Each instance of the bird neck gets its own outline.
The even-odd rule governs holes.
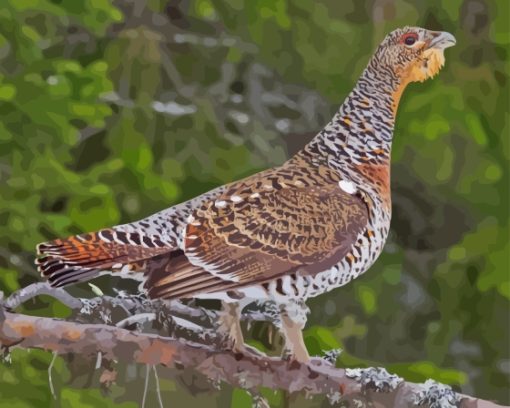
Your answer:
[[[395,119],[399,100],[405,86],[391,70],[377,65],[372,60],[361,76],[356,85],[327,126],[304,148],[301,153],[311,159],[311,163],[327,165],[350,179],[362,183],[370,180],[375,184],[379,194],[388,197],[387,204],[389,200],[390,155]]]
[[[394,127],[398,105],[401,96],[407,84],[389,68],[383,65],[377,64],[377,60],[372,59],[364,71],[353,89],[332,119],[318,135],[303,149],[313,155],[319,155],[342,163],[349,162],[384,164],[389,164]]]

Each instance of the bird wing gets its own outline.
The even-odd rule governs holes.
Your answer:
[[[313,274],[325,270],[337,263],[348,254],[360,233],[364,231],[368,223],[368,206],[359,195],[350,194],[339,187],[337,175],[329,174],[329,170],[319,169],[328,183],[324,185],[310,185],[290,173],[283,179],[276,174],[266,173],[232,184],[224,193],[195,210],[186,227],[183,248],[161,271],[150,276],[145,285],[151,297],[190,297],[195,294],[234,289],[268,281],[299,268],[301,272]]]

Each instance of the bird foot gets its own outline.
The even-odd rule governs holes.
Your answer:
[[[243,342],[239,341],[240,340],[236,338],[229,335],[224,336],[223,349],[228,350],[237,353],[241,353],[245,351],[245,348]]]

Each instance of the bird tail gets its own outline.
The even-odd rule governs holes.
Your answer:
[[[171,251],[173,249],[160,240],[157,236],[134,232],[119,231],[114,228],[104,229],[97,232],[81,234],[62,239],[41,243],[37,247],[37,254],[36,265],[42,276],[46,277],[51,285],[57,287],[88,280],[97,276],[102,272],[113,273],[135,273],[132,277],[136,278],[137,272],[142,272],[146,260],[158,255]]]

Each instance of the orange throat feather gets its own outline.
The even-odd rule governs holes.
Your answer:
[[[416,63],[412,65],[404,72],[401,75],[402,80],[400,84],[393,94],[393,113],[396,114],[401,96],[407,85],[412,82],[422,82],[437,75],[445,63],[444,50],[435,48],[431,48],[424,51],[421,58]]]

